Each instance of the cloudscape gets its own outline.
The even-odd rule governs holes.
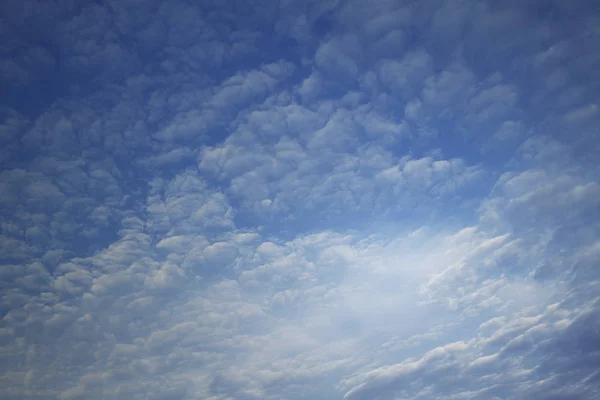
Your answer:
[[[597,1],[353,0],[3,0],[0,13],[0,399],[301,400],[600,400],[600,8]]]

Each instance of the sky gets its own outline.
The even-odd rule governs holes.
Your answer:
[[[348,0],[94,0],[3,0],[0,7],[0,399],[301,400],[591,400],[600,398],[600,49],[600,9],[596,1]]]

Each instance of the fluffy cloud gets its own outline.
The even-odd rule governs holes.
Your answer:
[[[10,399],[301,399],[556,399],[597,397],[600,227],[597,150],[598,102],[598,13],[585,4],[422,2],[261,1],[163,4],[155,1],[66,2],[4,1],[0,9],[8,18],[0,27],[0,77],[3,93],[0,104],[0,397]]]

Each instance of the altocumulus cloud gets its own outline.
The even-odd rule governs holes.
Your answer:
[[[4,399],[290,399],[398,400],[403,399],[600,399],[600,166],[597,161],[600,87],[600,11],[593,1],[270,1],[6,1],[0,5],[0,163],[0,396]]]

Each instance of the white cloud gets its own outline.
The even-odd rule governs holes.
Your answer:
[[[385,88],[389,88],[403,98],[408,98],[415,90],[419,90],[422,86],[424,80],[432,73],[433,65],[433,61],[430,55],[425,51],[421,49],[419,50],[407,53],[401,61],[392,60],[386,59],[381,62],[378,69],[378,76]]]
[[[361,68],[358,62],[362,51],[360,43],[355,35],[348,35],[341,37],[336,37],[321,44],[315,55],[315,62],[317,67],[324,73],[330,76],[339,77],[350,79],[356,76]]]
[[[589,104],[589,105],[570,111],[563,118],[568,122],[579,122],[577,121],[588,119],[596,115],[598,111],[598,106],[595,104]]]
[[[593,398],[597,393],[599,209],[597,150],[597,14],[581,3],[532,8],[517,2],[495,5],[429,1],[408,6],[386,0],[372,2],[296,1],[205,2],[197,4],[128,1],[74,5],[62,0],[52,7],[28,0],[0,6],[10,22],[0,26],[0,73],[6,93],[0,112],[0,397],[10,399],[342,399],[458,399]]]

